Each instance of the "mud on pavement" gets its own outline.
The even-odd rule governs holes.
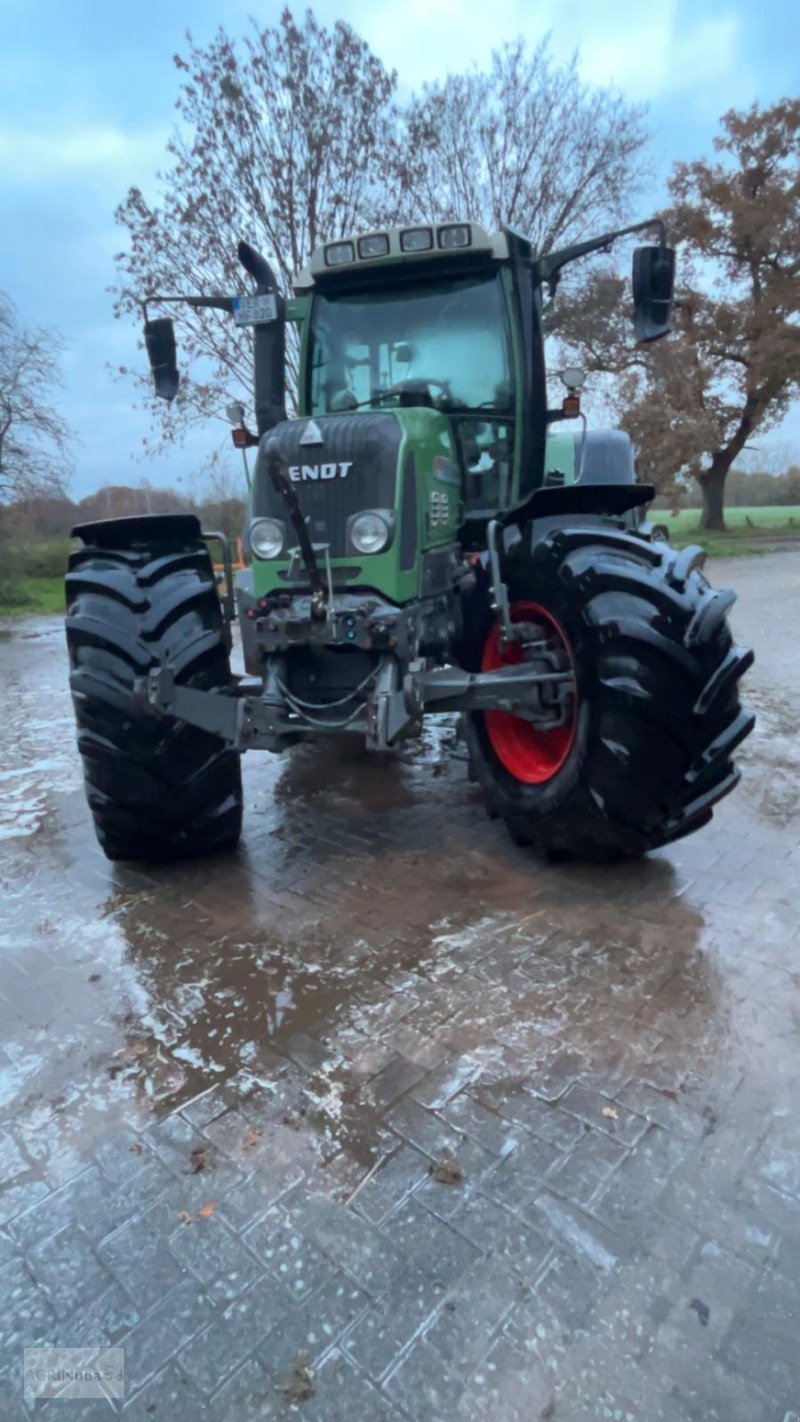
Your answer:
[[[778,1419],[800,1408],[800,1141],[796,1113],[800,992],[795,899],[800,863],[800,656],[796,651],[800,588],[797,554],[783,553],[714,568],[714,581],[738,587],[733,629],[758,650],[746,695],[760,723],[740,755],[745,780],[702,833],[637,865],[612,869],[543,866],[486,818],[450,721],[390,761],[343,743],[245,759],[246,815],[242,849],[229,857],[158,871],[108,865],[94,844],[74,746],[62,630],[56,619],[7,622],[0,638],[3,943],[0,964],[0,1415],[151,1418],[476,1419]],[[23,1349],[44,1345],[124,1348],[124,1397],[35,1405],[23,1392]]]

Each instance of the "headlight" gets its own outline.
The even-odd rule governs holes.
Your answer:
[[[374,234],[358,239],[357,246],[359,257],[363,259],[381,257],[389,254],[389,238],[387,234]]]
[[[250,525],[250,542],[253,553],[261,559],[274,559],[280,556],[284,548],[284,526],[280,521],[270,518],[258,518]]]
[[[355,255],[354,244],[350,241],[344,241],[329,245],[325,249],[325,261],[327,266],[339,266],[355,261]]]
[[[438,246],[444,250],[453,250],[468,247],[471,243],[471,230],[469,224],[452,224],[438,228]]]
[[[391,536],[391,527],[389,521],[381,514],[371,510],[357,515],[349,523],[349,539],[354,549],[361,554],[373,554],[381,552],[388,546]]]
[[[433,249],[433,237],[432,230],[426,226],[420,228],[408,229],[400,233],[400,244],[402,252],[410,252],[427,251]]]

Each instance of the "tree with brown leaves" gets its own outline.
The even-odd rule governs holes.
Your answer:
[[[639,449],[640,473],[668,493],[678,475],[694,477],[702,494],[702,527],[711,530],[724,530],[724,489],[728,471],[756,433],[765,434],[782,419],[800,388],[800,275],[800,101],[786,99],[767,108],[727,113],[715,143],[716,159],[676,164],[668,186],[674,205],[663,215],[678,246],[680,279],[673,336],[651,349],[629,349],[623,283],[615,274],[603,271],[590,280],[575,300],[562,306],[553,325],[571,351],[581,354],[591,370],[613,372],[617,378],[613,404]]]

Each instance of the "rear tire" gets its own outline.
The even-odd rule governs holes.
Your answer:
[[[537,784],[520,778],[518,744],[512,757],[483,712],[465,717],[471,777],[481,784],[489,813],[503,818],[515,843],[532,845],[545,856],[606,860],[634,858],[694,831],[711,820],[713,806],[739,782],[731,754],[752,728],[755,717],[740,708],[736,683],[753,661],[752,653],[733,644],[725,615],[734,595],[712,590],[699,570],[700,549],[676,551],[611,529],[586,527],[552,532],[532,552],[521,543],[507,557],[505,574],[511,604],[539,604],[561,631],[575,671],[577,695],[567,755],[555,754],[552,773],[542,779],[531,761]],[[470,669],[480,669],[489,638],[497,637],[490,612],[472,618],[467,662]]]
[[[205,689],[223,689],[231,679],[226,634],[211,563],[205,544],[195,539],[170,537],[126,546],[87,546],[71,556],[66,583],[67,612],[66,629],[72,693],[87,796],[98,839],[108,859],[165,862],[233,847],[240,836],[242,811],[240,757],[218,738],[179,721],[150,714],[134,691],[134,681],[159,664],[169,664],[179,683]]]

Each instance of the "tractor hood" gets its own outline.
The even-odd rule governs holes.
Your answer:
[[[305,576],[300,565],[290,577],[288,550],[297,542],[292,533],[285,502],[269,480],[267,442],[277,442],[281,469],[297,496],[313,545],[328,549],[335,587],[371,587],[398,604],[420,595],[421,558],[430,547],[455,538],[462,516],[460,485],[449,419],[439,411],[423,407],[381,411],[347,412],[283,421],[262,438],[256,463],[252,500],[252,519],[267,517],[283,523],[286,533],[285,553],[274,559],[253,558],[254,587],[258,595],[298,589]],[[381,553],[358,554],[349,539],[349,523],[358,514],[375,510],[387,516],[393,530],[389,546]]]
[[[398,458],[403,436],[402,426],[392,413],[372,412],[361,414],[340,414],[288,421],[278,424],[262,439],[256,465],[253,501],[254,517],[265,516],[286,520],[285,504],[268,479],[265,450],[268,439],[278,443],[282,470],[294,485],[314,543],[328,543],[332,559],[349,555],[345,534],[349,517],[367,509],[395,509]]]

